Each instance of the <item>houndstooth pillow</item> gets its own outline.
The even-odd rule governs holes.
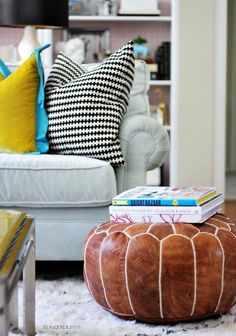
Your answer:
[[[87,156],[108,161],[114,165],[120,165],[124,163],[123,157],[118,136],[120,124],[127,107],[134,74],[134,66],[133,45],[130,41],[125,46],[114,53],[107,59],[97,67],[89,71],[74,62],[62,53],[59,54],[53,66],[45,87],[46,101],[46,108],[48,116],[48,139],[51,152],[61,154],[69,154]]]

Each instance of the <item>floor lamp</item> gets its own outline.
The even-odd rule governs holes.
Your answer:
[[[38,42],[35,28],[43,29],[44,28],[50,29],[63,28],[68,26],[68,0],[0,0],[0,26],[7,27],[25,27],[24,30],[23,37],[18,46],[19,61],[23,61],[29,57],[34,50],[39,46],[39,42]]]

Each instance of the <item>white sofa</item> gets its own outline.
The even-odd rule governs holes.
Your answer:
[[[99,160],[78,156],[46,155],[0,154],[0,206],[5,208],[12,207],[24,210],[36,217],[36,260],[82,260],[84,240],[91,228],[109,219],[108,212],[108,207],[113,196],[117,193],[132,187],[146,184],[146,172],[162,164],[169,149],[169,141],[167,132],[158,122],[149,116],[149,107],[147,93],[149,86],[149,75],[145,62],[137,61],[135,68],[135,77],[128,109],[124,119],[119,134],[126,165],[114,169],[109,163]]]

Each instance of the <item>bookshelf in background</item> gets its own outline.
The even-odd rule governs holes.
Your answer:
[[[150,79],[149,99],[151,108],[151,116],[157,118],[156,110],[159,103],[159,97],[156,92],[156,88],[161,88],[163,97],[169,111],[169,124],[165,126],[171,136],[173,126],[171,122],[173,110],[171,106],[171,102],[173,91],[173,82],[171,64],[172,51],[175,47],[172,38],[173,19],[172,10],[172,0],[158,0],[158,6],[161,12],[160,16],[155,16],[141,15],[142,16],[117,15],[96,15],[96,12],[91,15],[69,15],[69,23],[70,29],[88,29],[96,31],[103,30],[109,32],[110,42],[110,53],[119,48],[129,40],[133,40],[140,34],[147,42],[150,52],[150,58],[152,63],[158,63],[159,72]],[[150,184],[161,185],[170,185],[170,173],[171,165],[170,154],[161,169],[154,171],[149,174]],[[165,56],[169,54],[169,59]]]

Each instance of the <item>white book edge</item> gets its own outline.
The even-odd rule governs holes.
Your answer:
[[[203,214],[159,214],[135,213],[118,213],[110,211],[110,220],[115,223],[159,223],[165,223],[163,222],[172,223],[177,223],[181,222],[190,223],[202,223],[210,217],[221,210],[221,206],[217,204],[217,206],[212,209],[211,209]]]

